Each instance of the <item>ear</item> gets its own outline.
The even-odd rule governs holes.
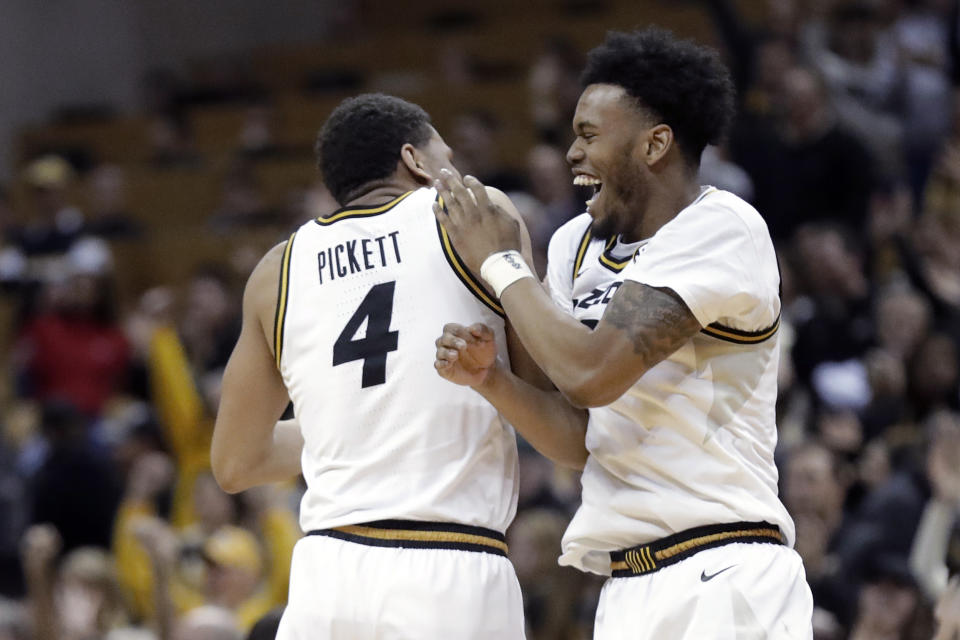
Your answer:
[[[656,164],[665,157],[672,147],[674,142],[674,136],[671,128],[665,124],[658,124],[648,130],[646,136],[643,147],[644,153],[644,158],[649,167]]]
[[[419,183],[428,185],[433,183],[434,177],[427,171],[422,154],[416,147],[409,143],[405,143],[401,148],[400,161],[406,168],[413,179]]]

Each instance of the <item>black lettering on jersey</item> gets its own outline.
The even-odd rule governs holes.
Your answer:
[[[615,282],[603,289],[594,288],[583,300],[574,300],[574,307],[577,308],[587,309],[598,304],[608,304],[616,291],[622,284],[622,282]]]
[[[613,294],[622,286],[622,282],[613,282],[607,289],[601,301],[602,304],[608,304],[612,298]]]
[[[597,304],[601,299],[605,291],[600,289],[593,289],[588,295],[587,297],[580,301],[577,305],[578,308],[587,309]]]
[[[354,240],[345,242],[350,274],[361,271],[360,264],[356,257],[356,250],[357,240]]]
[[[399,246],[398,241],[398,237],[399,231],[394,231],[389,234],[393,242],[397,263],[400,263],[401,261]]]
[[[345,241],[325,249],[318,253],[318,272],[320,284],[350,275],[373,269],[384,267],[400,263],[399,236],[399,231],[394,231],[386,235],[373,238],[359,238]],[[387,238],[392,239],[394,253],[390,254],[386,246]],[[375,241],[379,248],[379,253],[372,247]],[[376,260],[379,254],[380,261]]]
[[[372,241],[366,238],[361,241],[365,270],[373,269],[374,265],[370,262],[370,258],[373,250],[369,249],[369,245]]]
[[[395,281],[375,285],[371,288],[347,323],[334,344],[332,364],[336,366],[357,360],[363,360],[361,382],[361,388],[385,384],[387,355],[398,349],[398,331],[389,329],[392,318]],[[361,338],[354,338],[363,323],[367,322],[365,336]]]
[[[327,250],[317,253],[319,280],[320,284],[323,284],[323,276],[324,268],[328,266],[328,255]]]
[[[581,319],[580,322],[591,329],[591,330],[595,329],[599,321],[596,319]]]
[[[342,277],[346,276],[348,272],[346,268],[341,266],[340,256],[344,251],[344,245],[340,244],[334,248],[334,257],[336,265],[336,273],[338,277]]]
[[[380,252],[381,260],[381,264],[386,265],[386,256],[383,243],[387,236],[380,236],[375,239],[378,244]]]

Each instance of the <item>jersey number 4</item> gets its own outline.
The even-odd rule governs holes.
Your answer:
[[[374,285],[364,298],[340,334],[333,346],[333,367],[356,360],[363,360],[362,379],[362,388],[385,384],[387,354],[398,349],[398,331],[389,331],[392,316],[395,281]],[[366,318],[367,322],[365,337],[358,339],[353,339]]]

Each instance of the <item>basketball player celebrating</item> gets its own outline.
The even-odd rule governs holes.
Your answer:
[[[266,255],[250,276],[244,296],[242,333],[226,368],[212,446],[213,471],[224,489],[235,492],[258,484],[295,477],[302,470],[307,486],[301,505],[301,526],[308,534],[294,548],[289,600],[278,631],[280,640],[363,640],[404,638],[523,639],[522,603],[516,575],[507,557],[503,533],[515,514],[517,495],[517,453],[513,429],[501,421],[496,410],[467,387],[452,387],[434,374],[430,346],[449,317],[465,324],[480,322],[494,328],[488,337],[502,350],[507,347],[501,307],[462,264],[430,208],[438,196],[432,185],[441,168],[456,177],[450,151],[421,108],[394,97],[374,94],[346,100],[333,112],[320,133],[317,145],[324,182],[344,208],[307,223]],[[505,195],[489,190],[491,201],[518,217]],[[276,423],[290,398],[297,420]]]
[[[697,184],[699,159],[705,145],[719,141],[733,114],[732,84],[715,53],[654,28],[628,34],[611,32],[605,43],[590,53],[573,125],[576,138],[568,153],[576,184],[596,187],[585,213],[559,228],[549,245],[547,291],[536,282],[520,252],[518,226],[475,180],[444,173],[439,184],[449,213],[435,207],[461,256],[492,286],[527,350],[560,391],[549,403],[590,407],[586,428],[576,433],[571,420],[554,429],[530,407],[528,386],[493,359],[496,350],[485,327],[448,325],[437,343],[436,368],[448,379],[475,387],[542,452],[558,461],[583,463],[582,504],[565,533],[560,563],[612,577],[605,583],[596,618],[595,638],[602,640],[741,638],[811,638],[812,600],[799,556],[792,549],[795,527],[777,495],[775,404],[779,343],[779,276],[773,246],[763,220],[751,206],[733,194]]]

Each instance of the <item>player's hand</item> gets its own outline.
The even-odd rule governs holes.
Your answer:
[[[444,326],[443,334],[436,340],[436,354],[435,367],[441,376],[454,383],[466,386],[478,386],[485,381],[496,360],[497,348],[493,331],[487,326],[481,323],[474,324],[469,327],[451,323]]]
[[[493,253],[509,250],[519,250],[521,246],[520,224],[501,207],[491,202],[483,184],[471,175],[462,179],[443,168],[435,185],[444,204],[434,203],[433,210],[438,221],[446,230],[455,248],[470,270],[479,275],[482,262]]]

